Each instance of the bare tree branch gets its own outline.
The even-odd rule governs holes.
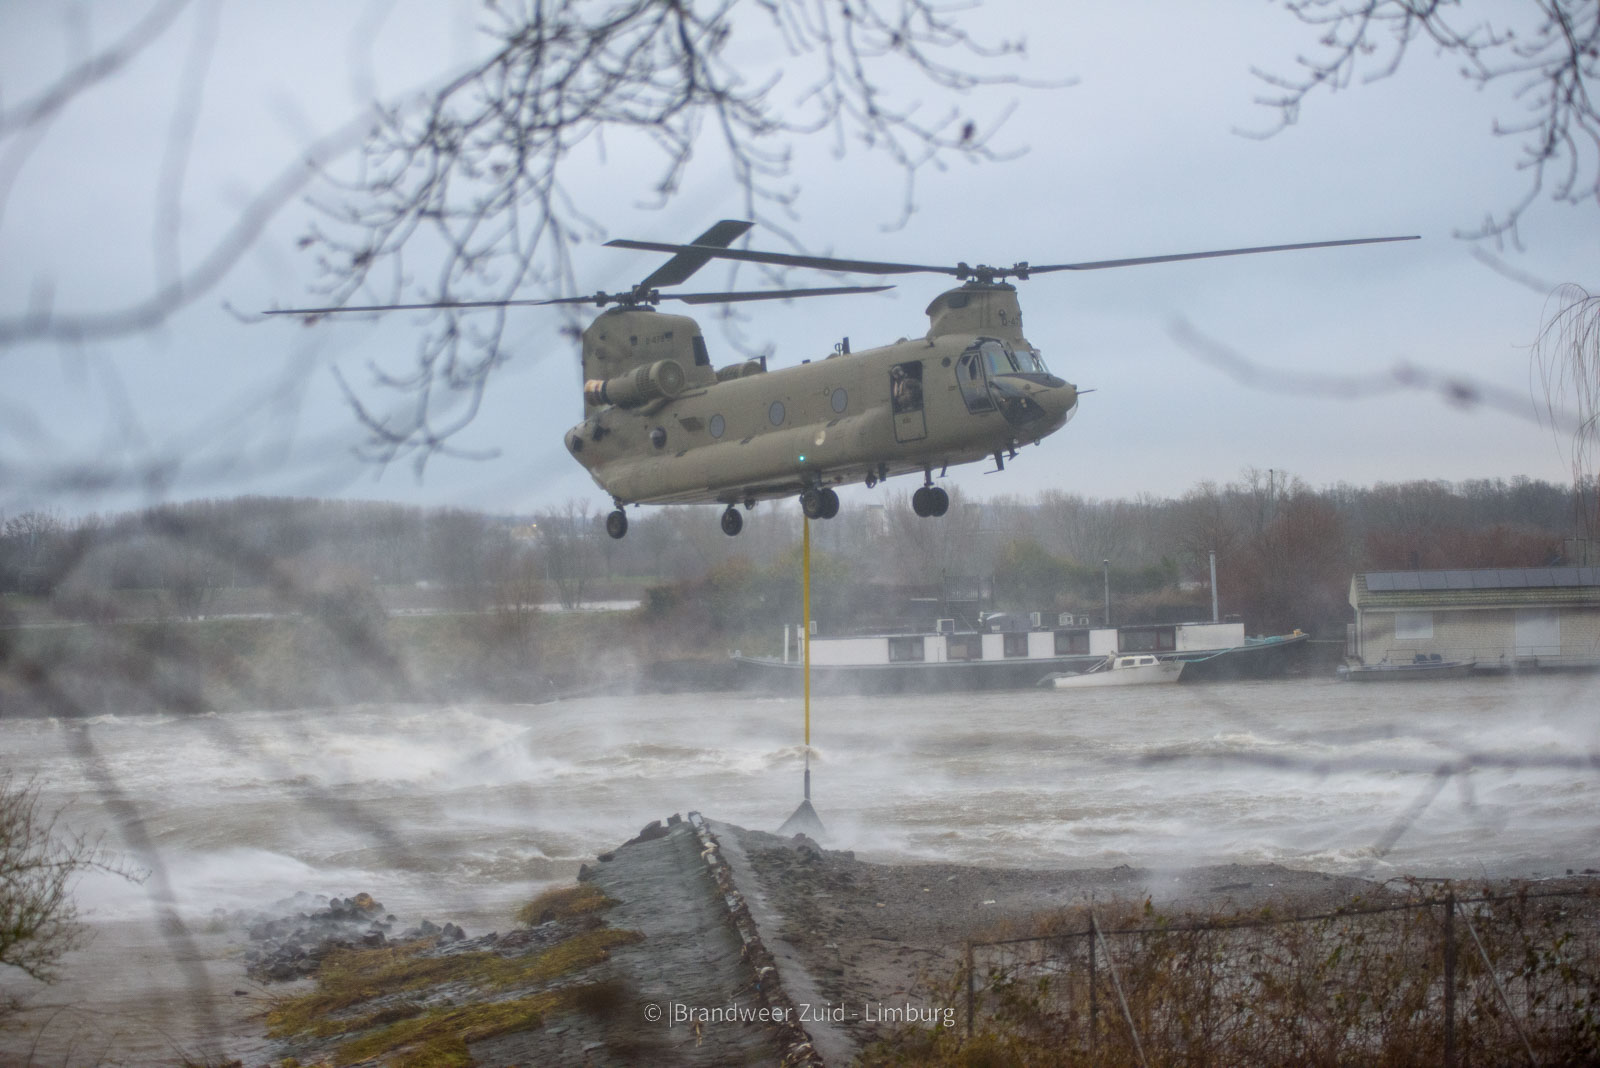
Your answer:
[[[908,212],[918,171],[952,157],[993,159],[992,128],[966,112],[965,95],[984,84],[1023,84],[1004,64],[1021,44],[980,45],[934,0],[634,0],[600,5],[564,0],[548,3],[489,3],[496,49],[490,57],[446,85],[421,109],[384,108],[356,171],[315,201],[319,217],[301,243],[315,255],[321,303],[400,303],[407,293],[426,301],[505,299],[532,290],[574,292],[570,248],[601,233],[568,189],[579,148],[622,159],[656,205],[674,197],[696,152],[714,151],[724,159],[750,218],[789,213],[797,192],[788,179],[795,142],[827,133],[839,154],[856,148],[885,157],[901,175]],[[504,362],[505,311],[441,310],[426,327],[410,366],[402,372],[372,368],[372,386],[406,399],[400,410],[348,395],[367,434],[366,454],[380,464],[410,455],[418,470],[475,416],[490,374]],[[906,75],[950,101],[936,110],[903,94]],[[1002,62],[999,73],[975,74],[951,58]],[[770,73],[773,35],[787,52],[786,74]],[[781,98],[798,81],[797,96]]]
[[[1526,398],[1496,385],[1459,374],[1443,372],[1402,360],[1396,362],[1388,372],[1361,374],[1333,374],[1284,370],[1256,362],[1236,350],[1201,333],[1185,320],[1175,320],[1168,330],[1176,342],[1198,358],[1213,365],[1241,383],[1257,389],[1284,394],[1352,400],[1362,400],[1406,390],[1418,390],[1434,393],[1451,405],[1463,408],[1483,407],[1531,421],[1541,418]],[[1551,394],[1545,414],[1553,425],[1570,432],[1580,426],[1580,417],[1560,407],[1557,395]]]
[[[1579,513],[1577,518],[1587,540],[1600,539],[1600,297],[1572,284],[1558,288],[1549,298],[1559,309],[1545,317],[1544,325],[1532,348],[1542,390],[1544,412],[1558,439],[1565,434]]]
[[[15,969],[43,984],[58,980],[62,955],[86,942],[87,935],[70,892],[77,876],[96,869],[142,882],[142,876],[91,841],[60,826],[60,813],[43,810],[36,784],[16,784],[10,772],[0,773],[0,965]],[[0,1002],[0,1019],[13,1007]]]
[[[1531,0],[1518,6],[1474,4],[1458,0],[1286,0],[1287,10],[1320,33],[1317,53],[1297,57],[1298,72],[1290,76],[1255,70],[1274,92],[1257,100],[1278,113],[1275,126],[1254,136],[1270,136],[1297,122],[1304,102],[1315,92],[1347,89],[1359,76],[1369,83],[1395,74],[1415,41],[1430,42],[1439,53],[1461,61],[1460,75],[1479,89],[1508,84],[1522,111],[1513,118],[1493,121],[1493,133],[1520,141],[1518,169],[1528,172],[1526,191],[1515,203],[1497,213],[1491,211],[1479,227],[1457,231],[1457,236],[1474,239],[1487,237],[1516,239],[1519,218],[1545,190],[1557,202],[1580,204],[1600,199],[1600,115],[1589,85],[1600,69],[1600,6],[1588,0]]]

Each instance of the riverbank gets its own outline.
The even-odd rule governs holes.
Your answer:
[[[438,973],[440,982],[416,983],[396,972],[391,986],[354,1001],[338,992],[352,971],[394,963],[376,951],[354,953],[313,992],[281,1005],[268,1017],[282,1055],[340,1060],[379,1049],[400,1057],[449,1046],[478,1064],[624,1065],[629,1064],[845,1064],[872,1042],[896,1034],[908,1006],[937,1025],[956,1009],[942,995],[967,940],[1027,926],[1062,907],[1092,899],[1111,909],[1147,902],[1196,911],[1271,909],[1291,913],[1336,907],[1358,897],[1379,901],[1389,892],[1365,880],[1265,865],[1208,867],[1173,873],[1139,869],[1034,870],[943,864],[876,864],[801,837],[782,837],[692,816],[656,824],[584,869],[573,889],[548,892],[526,912],[527,929],[419,951],[440,963],[407,965],[404,976]]]
[[[1471,938],[1484,961],[1559,995],[1549,1009],[1512,1008],[1512,1024],[1496,1007],[1474,1004],[1489,987],[1481,977],[1462,979],[1459,1048],[1494,1060],[1532,1041],[1561,1058],[1596,1054],[1592,1007],[1560,999],[1585,989],[1599,962],[1592,943],[1572,933],[1590,928],[1600,907],[1594,876],[1483,887],[1383,883],[1271,865],[1153,869],[1015,869],[946,864],[873,864],[798,835],[787,838],[691,816],[655,824],[581,873],[576,888],[549,891],[525,911],[531,930],[444,949],[455,960],[471,945],[477,963],[422,965],[450,976],[450,988],[412,989],[402,1003],[385,993],[338,1017],[295,1013],[341,1001],[329,982],[269,1017],[297,1055],[346,1061],[380,1052],[391,1064],[449,1055],[452,1063],[585,1065],[876,1064],[968,1062],[1007,1052],[1068,1064],[1082,1036],[1066,973],[1075,928],[1085,916],[1103,917],[1112,938],[1128,927],[1173,932],[1172,940],[1144,944],[1157,963],[1139,963],[1139,950],[1121,942],[1125,978],[1113,978],[1119,1001],[1106,1005],[1106,1046],[1093,1063],[1135,1063],[1116,1007],[1132,1022],[1135,1005],[1158,1058],[1203,1036],[1156,1036],[1162,998],[1199,996],[1195,1011],[1212,1014],[1210,967],[1281,992],[1299,1026],[1275,1028],[1270,1004],[1256,996],[1235,1025],[1300,1058],[1306,1041],[1436,1060],[1444,1010],[1412,1002],[1436,980],[1437,935],[1413,920],[1460,896],[1477,916]],[[967,947],[1048,934],[1040,963],[977,975]],[[1279,932],[1266,957],[1257,943],[1194,942],[1194,931],[1229,932],[1254,928]],[[1277,1056],[1263,1045],[1237,1063],[1272,1064]],[[1559,962],[1529,966],[1524,954],[1559,950]],[[1369,1026],[1392,1016],[1408,1022],[1400,1033]],[[1341,954],[1359,962],[1340,971]]]
[[[284,983],[246,974],[256,950],[280,934],[255,914],[217,915],[187,940],[197,960],[172,961],[170,935],[129,939],[130,927],[101,932],[128,961],[114,990],[96,988],[111,977],[79,974],[5,1039],[5,1049],[37,1048],[45,1059],[88,1050],[106,1066],[201,1061],[273,1068],[284,1063],[412,1063],[585,1065],[849,1064],[864,1054],[872,1064],[962,1041],[967,1019],[961,984],[965,944],[1040,934],[1091,908],[1109,925],[1232,922],[1338,913],[1400,915],[1386,910],[1416,899],[1417,885],[1261,864],[1162,869],[1133,867],[1033,868],[943,863],[874,863],[800,836],[786,837],[692,816],[661,821],[583,866],[575,883],[554,885],[511,915],[455,917],[473,925],[464,933],[427,924],[378,940],[382,907],[363,896],[315,904],[357,915],[362,931],[340,933],[352,948],[313,947],[313,978]],[[1537,884],[1502,882],[1493,891],[1532,898],[1560,890],[1562,922],[1588,924],[1599,903],[1592,872]],[[182,1004],[203,1027],[199,1035],[175,1029]],[[1483,939],[1494,949],[1497,933],[1479,911]],[[1569,953],[1562,959],[1581,972],[1595,961]]]

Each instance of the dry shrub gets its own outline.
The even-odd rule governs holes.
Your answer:
[[[1447,937],[1445,889],[1381,911],[1365,904],[1329,915],[1295,920],[1264,913],[1168,918],[1148,907],[1104,905],[1052,914],[1031,936],[974,945],[972,985],[976,1014],[972,1029],[904,1029],[866,1051],[862,1064],[1029,1065],[1404,1065],[1445,1062],[1445,946],[1454,944],[1454,1041],[1458,1062],[1570,1064],[1600,1063],[1600,898],[1592,888],[1558,894],[1522,886],[1514,892],[1456,899]],[[950,1004],[965,1005],[968,975],[964,967],[942,992]],[[1100,933],[1091,939],[1091,917]]]

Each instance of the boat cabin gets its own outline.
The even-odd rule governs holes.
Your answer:
[[[1078,622],[1081,617],[1066,617],[1072,624],[997,632],[956,631],[943,620],[938,632],[843,636],[814,636],[811,640],[811,664],[816,667],[1018,661],[1085,662],[1123,654],[1149,653],[1154,658],[1169,654],[1198,653],[1238,647],[1246,644],[1243,622],[1202,622],[1152,626],[1092,627]],[[804,634],[802,626],[785,626],[783,662],[800,661],[804,655]]]

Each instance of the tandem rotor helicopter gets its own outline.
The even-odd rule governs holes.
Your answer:
[[[904,264],[730,248],[753,223],[724,219],[686,245],[615,239],[606,246],[671,254],[671,259],[625,293],[546,299],[273,310],[272,314],[320,315],[341,312],[593,303],[604,309],[582,333],[584,420],[564,434],[567,449],[617,505],[605,522],[612,539],[626,536],[628,504],[717,503],[724,505],[720,528],[731,537],[744,527],[739,505],[751,510],[759,500],[797,496],[807,518],[830,519],[839,512],[838,486],[861,483],[871,487],[895,475],[922,474],[923,484],[912,496],[912,510],[920,517],[941,517],[950,505],[947,491],[934,484],[934,472],[992,457],[1000,470],[1022,444],[1037,444],[1076,414],[1079,389],[1048,370],[1041,354],[1024,336],[1014,280],[1061,271],[1080,271],[1261,253],[1414,240],[1416,236],[1363,238],[1036,266],[1021,261],[1009,267]],[[885,285],[704,293],[661,292],[685,281],[713,258],[837,272],[883,275],[934,273],[952,275],[962,283],[929,303],[926,335],[854,352],[846,339],[826,358],[770,371],[762,357],[715,369],[696,320],[654,310],[663,299],[698,304],[879,292]]]

